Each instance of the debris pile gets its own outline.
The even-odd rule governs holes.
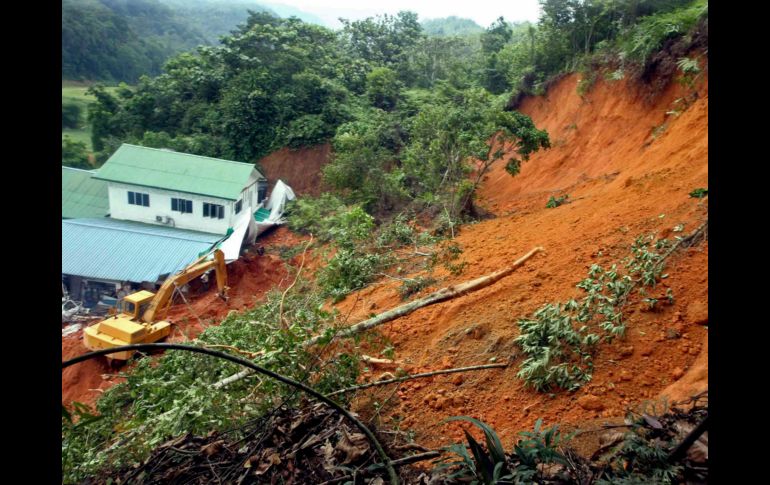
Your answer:
[[[114,483],[176,483],[197,484],[220,483],[282,483],[286,484],[327,483],[386,483],[387,474],[384,468],[376,466],[379,460],[375,450],[364,434],[337,412],[322,403],[305,405],[299,409],[280,409],[229,433],[211,433],[206,436],[184,435],[162,444],[140,465],[119,471],[109,477],[96,477],[86,483],[103,483],[110,480]],[[352,475],[366,476],[365,481],[356,481]],[[403,477],[405,483],[410,483],[409,477]]]

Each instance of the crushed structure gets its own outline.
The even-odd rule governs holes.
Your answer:
[[[286,202],[294,198],[293,190],[279,179],[268,199],[268,180],[251,164],[127,144],[123,144],[99,170],[88,171],[62,167],[62,281],[70,298],[91,307],[104,300],[110,304],[137,289],[153,290],[167,278],[206,253],[221,249],[227,263],[238,260],[243,244],[252,244],[258,235],[274,225],[281,224]]]

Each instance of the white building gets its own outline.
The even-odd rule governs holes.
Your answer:
[[[217,234],[225,234],[249,207],[254,211],[261,205],[267,190],[267,179],[251,164],[205,157],[166,150],[123,144],[107,161],[93,177],[108,182],[109,214],[114,219],[133,221]]]

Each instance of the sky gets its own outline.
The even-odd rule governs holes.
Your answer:
[[[453,16],[469,18],[485,28],[502,15],[508,21],[537,21],[539,14],[539,0],[373,0],[274,0],[269,3],[288,5],[318,16],[330,27],[336,28],[340,26],[337,19],[341,17],[351,20],[356,20],[384,13],[395,14],[402,10],[409,10],[417,13],[420,20]]]

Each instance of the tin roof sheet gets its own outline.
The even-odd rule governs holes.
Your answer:
[[[155,282],[166,275],[176,272],[193,262],[200,253],[208,250],[224,236],[108,218],[62,219],[62,273],[96,279],[138,282]]]

